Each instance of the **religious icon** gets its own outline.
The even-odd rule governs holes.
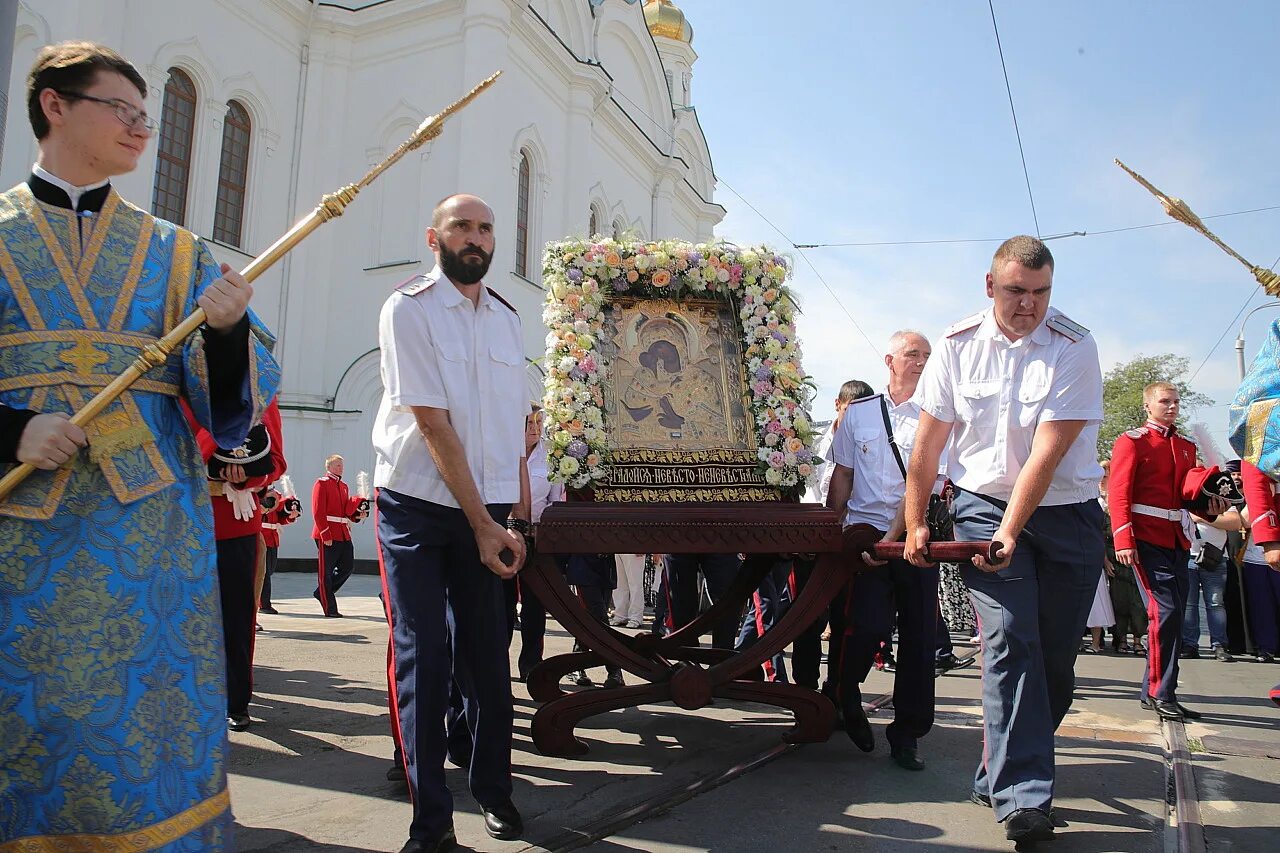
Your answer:
[[[749,450],[742,403],[741,356],[728,306],[721,303],[678,303],[667,300],[648,300],[614,305],[611,361],[615,378],[606,401],[606,419],[611,431],[611,446],[620,449],[645,449],[658,450],[703,449]]]

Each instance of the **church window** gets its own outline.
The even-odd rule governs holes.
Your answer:
[[[154,215],[180,225],[184,224],[191,166],[196,108],[196,89],[190,77],[178,68],[170,68],[163,96],[152,207]]]
[[[529,153],[522,151],[518,173],[515,247],[516,251],[516,273],[528,279],[529,264],[528,259],[529,250],[531,171]]]
[[[224,122],[213,234],[215,240],[237,247],[241,245],[244,207],[251,133],[251,119],[243,105],[233,100],[228,103],[228,108]]]
[[[590,209],[588,233],[587,237],[593,237],[600,233],[600,212],[596,205],[593,204]]]
[[[621,240],[622,236],[626,230],[625,222],[621,219],[616,219],[613,224],[612,229],[612,236],[615,241]]]

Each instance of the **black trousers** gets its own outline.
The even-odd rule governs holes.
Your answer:
[[[272,579],[278,560],[278,547],[270,546],[265,546],[265,570],[262,589],[260,596],[260,607],[265,608],[272,606],[271,585]]]
[[[678,629],[691,622],[698,616],[700,599],[696,576],[700,570],[705,578],[712,603],[717,603],[736,578],[742,563],[737,554],[673,554],[668,556],[671,616],[674,627]],[[741,613],[728,615],[712,627],[712,645],[717,648],[733,649],[740,625]]]
[[[254,577],[256,568],[258,539],[256,535],[217,540],[216,547],[226,661],[227,715],[247,716],[252,688],[252,661],[257,603],[254,592]]]
[[[331,545],[325,546],[321,540],[315,540],[318,550],[318,587],[314,595],[321,603],[326,614],[337,612],[336,595],[351,575],[354,565],[353,543],[349,540],[334,540]]]
[[[532,669],[543,660],[547,614],[544,606],[529,586],[517,575],[516,582],[520,604],[520,625],[521,649],[518,658],[518,672],[522,678],[526,678]],[[531,559],[537,556],[531,543],[527,549]]]
[[[792,673],[796,683],[816,690],[819,685],[821,649],[821,635],[828,621],[825,617],[820,618],[802,632],[792,644]],[[797,593],[797,598],[802,594],[817,561],[812,555],[805,555],[794,560],[794,569]]]
[[[885,635],[891,631],[896,613],[899,632],[894,690],[894,719],[885,733],[892,747],[913,747],[933,726],[935,693],[934,666],[937,643],[937,603],[938,571],[936,567],[919,568],[901,560],[890,560],[888,564],[859,572],[852,576],[841,657],[840,700],[847,716],[854,703],[861,704],[860,684],[868,674]]]

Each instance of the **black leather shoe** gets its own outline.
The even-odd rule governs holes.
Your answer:
[[[503,840],[509,840],[517,838],[523,831],[523,824],[521,816],[512,802],[508,801],[495,807],[483,806],[482,810],[484,817],[486,831],[492,837]]]
[[[401,849],[400,853],[441,853],[456,848],[456,838],[454,829],[451,825],[436,839],[428,840],[410,839]]]
[[[393,762],[386,772],[385,777],[387,781],[398,782],[407,784],[407,776],[405,766]]]
[[[845,711],[844,715],[846,731],[850,739],[857,748],[864,752],[869,753],[873,751],[875,746],[874,733],[860,701],[854,701]]]
[[[967,667],[972,665],[976,662],[976,658],[972,656],[961,658],[957,657],[954,653],[948,653],[947,655],[939,657],[935,660],[935,675],[940,676],[950,671]]]
[[[923,771],[925,768],[925,763],[918,757],[917,748],[904,746],[891,748],[891,757],[898,766],[906,770],[913,771]]]
[[[1179,659],[1199,659],[1200,655],[1197,647],[1183,647],[1179,653]]]
[[[1007,839],[1016,843],[1030,842],[1051,839],[1054,835],[1054,827],[1049,815],[1039,809],[1031,808],[1025,808],[1014,811],[1005,821]]]
[[[1184,715],[1181,707],[1175,702],[1169,702],[1156,700],[1153,704],[1153,708],[1158,716],[1163,720],[1171,720],[1180,721],[1184,719]]]
[[[227,716],[228,728],[232,731],[240,732],[248,730],[251,724],[249,716],[241,714],[231,714]]]
[[[624,677],[620,671],[615,673],[609,673],[601,686],[606,689],[625,687]]]
[[[1140,697],[1140,706],[1145,710],[1151,711],[1155,710],[1155,702],[1149,697]]]
[[[279,611],[271,605],[260,606],[259,611],[260,613],[264,613],[272,615],[279,615]]]
[[[342,618],[344,614],[342,614],[335,609],[328,612],[324,615],[328,618]]]
[[[1182,717],[1188,720],[1197,720],[1202,719],[1202,714],[1198,712],[1181,705],[1180,701],[1174,703],[1181,713]]]
[[[981,793],[975,789],[971,789],[968,800],[973,804],[988,808],[992,808],[992,803],[989,796]]]

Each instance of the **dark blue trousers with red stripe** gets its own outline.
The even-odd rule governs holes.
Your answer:
[[[469,771],[469,791],[482,806],[495,807],[510,800],[512,787],[510,763],[513,715],[508,655],[509,632],[502,581],[481,563],[474,536],[462,511],[381,488],[377,497],[379,556],[393,647],[394,690],[393,703],[413,806],[410,838],[425,840],[437,837],[452,824],[453,803],[442,766],[446,753],[445,715],[449,706],[451,685],[456,679],[464,705],[464,716],[474,744]],[[491,505],[486,508],[497,522],[507,518],[510,505]]]
[[[779,558],[774,561],[768,573],[763,577],[760,585],[749,600],[745,617],[735,647],[739,651],[747,649],[783,618],[795,597],[795,579],[792,568],[792,560]],[[780,651],[762,665],[766,682],[788,683],[784,651]]]
[[[1142,698],[1175,703],[1184,617],[1189,591],[1188,555],[1187,550],[1164,548],[1137,539],[1138,564],[1134,571],[1145,594],[1148,618],[1148,653],[1144,670],[1141,691]]]

